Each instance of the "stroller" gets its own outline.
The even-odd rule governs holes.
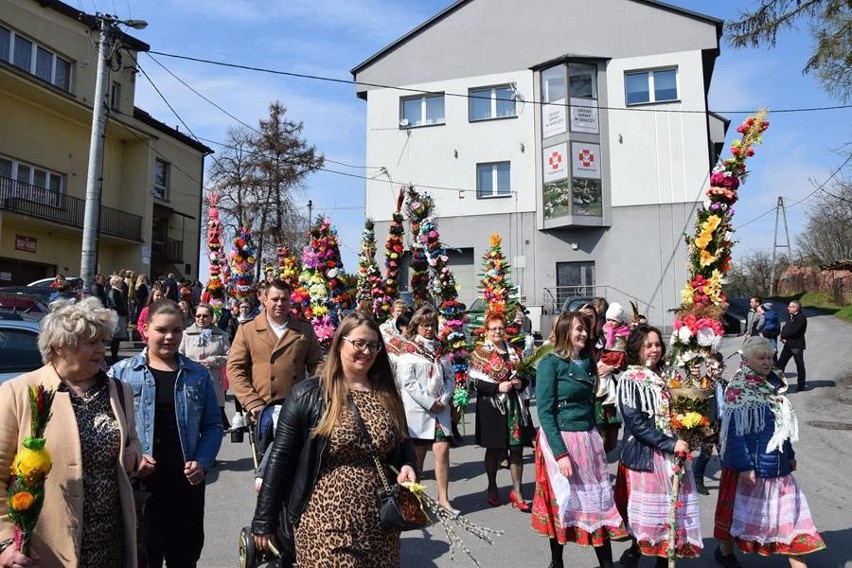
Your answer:
[[[243,527],[240,531],[238,544],[240,564],[241,568],[289,568],[295,565],[295,552],[292,548],[293,538],[287,532],[290,528],[286,522],[286,511],[282,509],[275,546],[270,546],[270,551],[262,552],[256,548],[250,526]],[[262,478],[265,462],[264,457],[273,440],[278,416],[284,400],[277,400],[266,405],[259,414],[257,422],[252,425],[247,419],[244,425],[231,429],[231,441],[237,443],[242,442],[246,434],[248,435],[255,471],[256,480]]]

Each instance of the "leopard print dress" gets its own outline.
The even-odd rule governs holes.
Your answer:
[[[96,383],[82,397],[78,397],[63,384],[59,390],[68,390],[78,426],[82,455],[83,487],[84,501],[81,545],[79,566],[90,568],[120,568],[124,566],[124,543],[123,522],[116,471],[116,465],[119,457],[121,440],[119,427],[110,404],[108,378],[102,374]]]
[[[353,416],[347,409],[334,433],[330,436],[320,471],[311,496],[295,532],[297,564],[301,568],[399,568],[400,531],[386,529],[380,524],[375,491],[380,482],[376,468]],[[350,391],[380,456],[386,456],[395,449],[399,441],[390,415],[381,404],[379,398],[372,392]],[[395,475],[387,472],[389,481],[395,482]]]

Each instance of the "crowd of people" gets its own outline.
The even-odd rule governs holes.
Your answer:
[[[11,521],[0,504],[0,566],[196,566],[204,544],[205,482],[229,425],[225,409],[226,390],[232,388],[239,411],[255,422],[269,405],[281,405],[270,446],[266,451],[251,530],[260,552],[275,544],[286,560],[303,568],[329,566],[400,566],[400,531],[380,523],[377,493],[387,482],[406,483],[421,479],[430,448],[438,502],[450,516],[464,514],[452,506],[449,455],[454,444],[454,371],[438,336],[439,315],[433,306],[392,305],[392,317],[380,327],[369,314],[356,311],[343,318],[325,354],[311,326],[291,313],[289,285],[277,279],[262,284],[256,301],[230,302],[217,322],[211,305],[187,299],[190,316],[165,286],[138,278],[133,285],[135,307],[123,306],[125,277],[112,276],[104,299],[58,300],[43,321],[39,342],[45,367],[0,385],[0,472],[9,472],[11,458],[30,428],[26,389],[38,383],[56,391],[52,418],[45,435],[54,466],[30,558],[16,548]],[[716,561],[725,568],[740,566],[734,551],[787,555],[793,568],[805,566],[804,555],[825,548],[795,477],[796,422],[782,379],[772,370],[775,348],[751,317],[740,368],[725,385],[721,356],[686,372],[702,374],[709,389],[715,387],[713,430],[699,447],[690,447],[670,429],[664,334],[616,304],[597,301],[556,317],[548,339],[553,349],[523,373],[524,341],[514,344],[506,338],[507,314],[489,312],[484,319],[485,340],[472,351],[468,387],[475,396],[475,443],[483,449],[483,503],[529,513],[531,529],[549,540],[550,567],[561,568],[566,543],[593,547],[601,568],[614,567],[611,541],[630,540],[620,565],[634,568],[645,555],[665,567],[670,546],[668,518],[674,456],[698,452],[694,473],[689,469],[681,482],[674,546],[678,558],[701,554],[698,493],[706,493],[704,470],[714,448],[721,454],[722,472],[715,518]],[[140,354],[105,366],[107,345],[112,350],[118,330],[134,317],[146,346]],[[790,305],[790,319],[779,335],[798,365],[805,338],[799,304]],[[532,496],[523,494],[524,448],[532,448],[536,484]],[[497,476],[504,461],[511,477],[509,493],[502,493]],[[606,456],[618,448],[615,485],[610,482]],[[524,392],[534,391],[539,428],[535,427]],[[9,473],[0,474],[0,493],[8,488]]]

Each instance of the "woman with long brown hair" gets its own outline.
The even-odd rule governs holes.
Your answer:
[[[550,540],[551,568],[563,568],[563,546],[570,541],[582,546],[593,546],[601,568],[613,568],[611,541],[625,539],[627,534],[616,506],[609,478],[602,439],[595,425],[594,405],[597,374],[590,332],[591,321],[577,311],[560,315],[554,328],[554,350],[540,361],[537,370],[536,397],[540,427],[535,452],[536,488],[533,504],[532,528]]]
[[[296,560],[301,568],[333,566],[399,567],[400,532],[380,524],[376,492],[381,482],[372,451],[384,462],[400,472],[393,478],[390,468],[384,474],[400,483],[416,480],[412,445],[407,435],[404,409],[376,323],[361,313],[353,313],[342,320],[330,347],[328,358],[319,372],[319,378],[302,381],[293,388],[282,409],[259,496],[252,527],[258,549],[265,550],[278,530],[282,507],[286,500],[286,523],[295,529]],[[370,439],[362,434],[357,416],[361,417]]]

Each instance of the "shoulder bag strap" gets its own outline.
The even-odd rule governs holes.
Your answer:
[[[368,450],[375,463],[379,476],[383,485],[386,490],[390,490],[391,487],[385,474],[383,465],[379,459],[371,437],[361,416],[357,406],[351,398],[349,400],[349,406],[352,412],[354,419],[360,430],[362,435],[367,442]]]

